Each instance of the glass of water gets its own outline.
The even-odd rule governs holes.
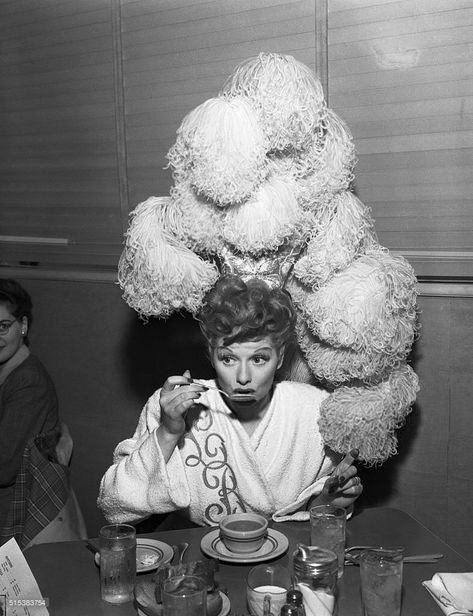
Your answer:
[[[327,549],[333,552],[337,555],[338,563],[338,577],[341,577],[343,573],[345,553],[346,521],[346,510],[340,507],[336,507],[332,505],[320,505],[310,508],[311,542],[311,546],[316,546]]]
[[[403,570],[403,557],[404,547],[381,548],[368,549],[360,556],[360,572],[363,609],[364,616],[400,616],[401,610],[402,578]]]
[[[101,596],[104,601],[115,604],[125,603],[133,599],[133,592],[136,579],[136,531],[134,527],[126,524],[111,524],[101,528],[99,534]]]

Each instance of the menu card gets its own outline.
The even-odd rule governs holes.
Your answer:
[[[46,599],[41,596],[41,592],[28,564],[16,540],[13,538],[0,547],[0,616],[49,616]]]

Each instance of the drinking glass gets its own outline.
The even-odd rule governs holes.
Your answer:
[[[100,567],[101,596],[104,601],[115,604],[125,603],[133,599],[133,591],[136,579],[136,531],[134,527],[126,524],[114,524],[102,527],[99,532]]]
[[[206,609],[207,587],[206,583],[201,577],[190,575],[178,575],[169,578],[164,581],[162,590],[163,608],[163,616],[206,616]]]
[[[338,563],[338,578],[343,575],[345,552],[346,518],[346,509],[329,505],[320,505],[310,508],[311,540],[311,545],[321,547],[332,551],[337,555]]]
[[[384,548],[379,548],[366,550],[360,557],[360,573],[363,609],[364,616],[400,616],[401,606],[402,579],[403,567],[403,554],[404,548],[400,547]]]
[[[247,578],[247,602],[249,611],[252,616],[263,616],[265,612],[265,603],[269,612],[275,615],[280,613],[282,607],[286,602],[286,595],[288,590],[291,586],[291,577],[288,569],[280,565],[259,565],[252,568],[249,572]]]

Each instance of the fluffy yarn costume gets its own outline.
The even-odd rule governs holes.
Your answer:
[[[332,392],[322,405],[320,427],[326,444],[341,454],[355,447],[360,450],[360,459],[370,465],[382,463],[397,451],[396,431],[404,422],[418,391],[418,378],[406,362],[417,330],[417,291],[415,273],[404,258],[392,256],[387,249],[379,245],[370,211],[350,190],[356,158],[352,135],[343,120],[326,105],[321,84],[308,67],[287,55],[263,53],[238,65],[217,96],[205,102],[184,117],[168,156],[175,183],[167,197],[151,197],[132,212],[119,267],[119,281],[125,301],[144,319],[169,316],[172,312],[184,310],[196,315],[208,290],[213,286],[221,273],[236,273],[244,279],[260,277],[273,286],[285,286],[291,294],[298,314],[297,336],[298,346],[287,369],[286,378],[316,382]]]

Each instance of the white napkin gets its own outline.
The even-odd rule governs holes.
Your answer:
[[[306,615],[307,616],[332,616],[335,605],[335,599],[333,595],[330,595],[321,590],[317,591],[312,590],[307,584],[299,583],[297,585],[303,596],[303,603]]]
[[[435,573],[431,580],[425,581],[422,584],[430,593],[444,613],[448,616],[462,612],[473,615],[473,572],[465,572],[463,573]]]

